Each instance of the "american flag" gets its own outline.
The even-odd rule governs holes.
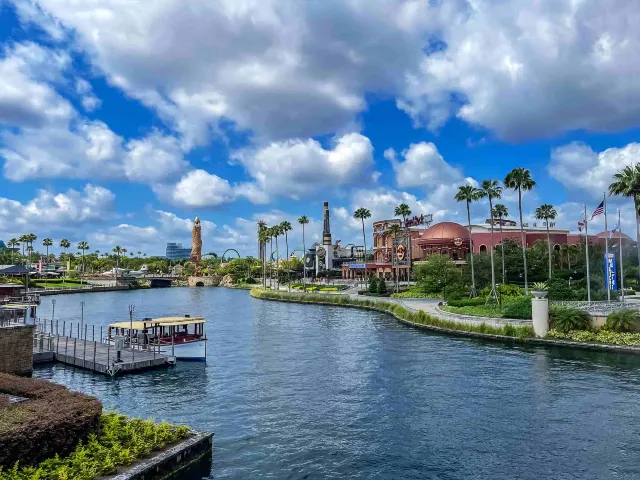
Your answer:
[[[580,233],[583,229],[585,224],[583,220],[579,220],[581,221],[578,221],[578,230]]]
[[[604,199],[594,211],[591,217],[591,221],[592,220],[597,216],[603,213],[604,211]]]

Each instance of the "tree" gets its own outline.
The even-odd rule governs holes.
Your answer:
[[[532,190],[536,183],[532,178],[529,170],[521,167],[517,167],[507,174],[503,183],[508,188],[518,192],[521,238],[522,253],[524,269],[524,274],[525,294],[528,294],[527,260],[526,255],[526,240],[524,231],[522,205],[522,192]]]
[[[446,288],[458,284],[460,277],[460,271],[447,255],[431,254],[425,262],[421,262],[414,272],[417,279],[422,283],[429,285],[436,285],[439,290],[443,292],[444,297],[446,300]]]
[[[112,250],[116,255],[116,268],[114,277],[117,277],[120,261],[120,256],[123,252],[123,250],[121,246],[117,245]]]
[[[471,278],[472,282],[471,293],[472,298],[476,296],[476,287],[474,266],[473,245],[471,227],[470,208],[470,204],[479,199],[479,190],[470,185],[458,186],[458,191],[454,199],[459,202],[466,202],[468,218],[468,224],[470,248]]]
[[[364,250],[364,261],[365,269],[364,278],[365,284],[367,281],[367,270],[366,266],[367,258],[366,238],[365,231],[364,220],[371,217],[371,213],[368,209],[364,208],[358,208],[354,213],[354,218],[362,220],[362,227]]]
[[[548,278],[551,279],[552,275],[552,251],[550,239],[549,226],[549,221],[554,219],[557,217],[557,213],[553,206],[549,204],[544,204],[536,208],[535,214],[535,218],[539,220],[544,220],[546,225],[547,242],[548,252]]]
[[[266,289],[266,244],[269,238],[268,229],[266,223],[263,221],[258,221],[258,232],[259,252],[262,262],[262,269],[263,289]]]
[[[395,208],[394,213],[395,216],[401,216],[403,219],[402,227],[406,227],[406,218],[410,216],[411,215],[411,211],[409,207],[406,203],[401,203],[400,205]]]
[[[306,294],[306,267],[304,264],[306,252],[305,231],[305,225],[309,224],[309,219],[303,215],[298,218],[298,223],[302,226],[303,246],[303,290]]]
[[[508,211],[507,207],[502,204],[496,204],[493,210],[492,218],[498,218],[500,222],[500,230],[502,266],[502,284],[506,283],[505,268],[504,243],[503,230],[503,224],[502,220],[506,217],[508,217]]]
[[[81,241],[76,248],[82,252],[82,270],[84,274],[85,266],[85,251],[89,249],[89,244],[85,241]]]
[[[284,232],[281,225],[279,224],[273,227],[274,234],[276,243],[276,290],[279,290],[279,277],[278,273],[279,265],[279,261],[281,257],[279,253],[278,241],[278,237],[282,235]]]
[[[24,234],[25,235],[21,235],[18,240],[22,246],[22,256],[25,257],[25,249],[28,245],[29,244],[28,235]],[[24,257],[23,260],[24,262]]]
[[[20,242],[15,238],[11,238],[13,239],[10,239],[7,245],[11,248],[11,262],[13,265],[14,251],[15,248],[20,246]]]
[[[497,298],[495,287],[496,284],[495,279],[494,256],[494,242],[493,207],[492,200],[501,198],[502,188],[497,180],[484,180],[478,192],[479,199],[480,198],[488,197],[490,209],[491,247],[490,253],[491,263],[491,282],[492,286],[490,296]]]
[[[395,223],[390,225],[387,229],[385,233],[389,235],[391,235],[394,240],[396,239],[398,234],[400,234],[403,230],[401,226]],[[395,280],[394,284],[395,282],[396,292],[398,289],[398,269],[396,268],[394,272]]]
[[[270,270],[271,268],[270,275],[270,288],[272,287],[273,269],[273,239],[275,236],[275,227],[270,227],[267,229],[268,237],[268,238],[270,242]]]
[[[286,257],[287,261],[289,259],[288,240],[288,231],[291,231],[292,229],[291,223],[288,221],[282,221],[279,226],[281,230],[281,232],[283,232],[285,236],[286,250]],[[287,273],[287,278],[288,288],[290,291],[290,279],[288,274]]]
[[[49,253],[48,251],[49,247],[53,245],[53,242],[51,238],[45,238],[42,242],[46,249],[46,253],[47,263],[49,262]],[[48,276],[49,275],[45,276],[45,285],[48,284]]]
[[[632,166],[627,166],[622,170],[613,175],[614,181],[609,186],[609,191],[610,195],[619,195],[633,198],[636,217],[637,251],[638,263],[640,266],[640,177],[640,162]]]

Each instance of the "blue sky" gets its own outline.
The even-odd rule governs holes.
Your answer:
[[[41,238],[88,240],[92,249],[109,250],[115,245],[162,255],[166,241],[190,241],[190,220],[197,215],[204,220],[204,250],[220,253],[230,247],[255,255],[255,221],[294,221],[302,214],[309,216],[308,243],[321,238],[322,201],[330,201],[334,236],[345,244],[360,241],[359,224],[351,216],[356,207],[369,207],[375,219],[390,217],[397,203],[407,202],[414,213],[432,213],[435,219],[465,222],[465,207],[452,200],[458,185],[502,178],[515,166],[529,167],[538,186],[523,199],[527,219],[540,203],[551,203],[559,210],[558,226],[574,229],[584,202],[593,210],[615,171],[639,159],[640,91],[640,35],[636,28],[640,13],[632,0],[612,0],[604,12],[598,0],[486,0],[441,2],[424,0],[347,0],[319,2],[229,0],[178,2],[37,0],[0,0],[0,161],[3,165],[0,198],[0,240],[33,231]],[[624,228],[630,235],[634,221],[630,202],[611,198],[610,212],[622,207]],[[487,217],[488,204],[479,201],[471,210],[476,223]],[[506,191],[502,202],[517,216],[517,197]],[[300,228],[291,232],[291,248],[301,248]]]

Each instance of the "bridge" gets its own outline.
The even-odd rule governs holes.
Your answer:
[[[145,275],[144,279],[150,281],[150,288],[159,288],[170,287],[173,280],[174,280],[180,277],[172,277],[168,276],[164,277],[146,277]]]

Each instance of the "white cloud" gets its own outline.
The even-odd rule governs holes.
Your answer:
[[[86,226],[100,223],[114,215],[114,205],[115,195],[108,189],[101,187],[87,184],[82,192],[71,189],[64,193],[57,193],[47,190],[39,190],[37,196],[28,202],[23,203],[5,198],[0,198],[0,238],[18,236],[22,234],[31,232],[54,231],[79,232],[84,230]]]
[[[608,186],[612,183],[614,174],[621,170],[626,166],[635,164],[640,157],[640,143],[631,143],[622,148],[610,148],[601,152],[595,152],[587,144],[575,142],[555,149],[551,152],[551,159],[548,168],[550,175],[571,190],[579,190],[593,197],[602,196],[603,192],[608,191]]]
[[[84,79],[78,78],[76,84],[76,91],[81,97],[81,102],[85,110],[90,112],[94,110],[99,107],[101,103],[100,99],[94,94],[90,83]]]
[[[338,186],[368,183],[373,182],[373,146],[368,138],[358,133],[350,133],[334,139],[332,149],[326,149],[318,142],[312,139],[302,140],[298,139],[272,143],[262,148],[241,150],[233,155],[234,161],[242,165],[250,176],[254,178],[258,189],[268,195],[278,195],[296,198],[307,196],[322,189],[332,189]]]
[[[392,148],[385,151],[384,155],[392,164],[396,177],[396,183],[398,187],[405,188],[428,186],[435,186],[464,181],[462,173],[459,169],[450,166],[444,159],[434,144],[429,142],[421,142],[417,144],[411,144],[409,148],[404,150],[402,154],[404,161],[399,161],[396,157],[396,153]]]
[[[174,187],[171,195],[171,199],[174,204],[186,207],[214,207],[229,203],[235,200],[236,196],[234,189],[228,181],[214,174],[209,173],[200,169],[189,171]]]
[[[153,183],[166,181],[187,168],[188,162],[184,161],[180,145],[175,137],[165,136],[155,132],[144,138],[129,141],[126,148],[127,152],[124,158],[124,171],[128,180],[146,183]]]

